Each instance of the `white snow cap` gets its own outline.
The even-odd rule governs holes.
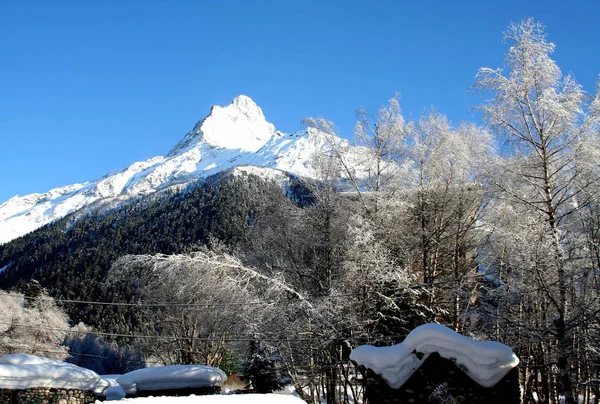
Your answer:
[[[169,153],[169,157],[179,154],[201,143],[207,144],[217,148],[236,149],[251,152],[256,152],[277,133],[273,124],[267,122],[261,108],[249,97],[244,95],[240,95],[233,99],[231,104],[225,107],[213,106],[209,115],[195,125],[194,129],[187,134]]]
[[[400,388],[421,365],[431,353],[436,352],[444,358],[456,360],[456,365],[462,368],[468,376],[483,387],[492,387],[497,383],[513,368],[518,365],[519,360],[509,347],[496,341],[482,342],[465,337],[442,325],[431,323],[422,325],[412,330],[402,343],[388,347],[376,347],[369,345],[360,346],[353,350],[350,356],[351,360],[372,370],[379,375],[393,388]],[[422,359],[418,358],[414,351],[425,354]]]
[[[91,370],[79,367],[72,364],[42,357],[23,354],[10,354],[0,358],[0,388],[9,389],[24,389],[36,387],[44,387],[76,389],[100,393],[106,389],[108,385],[99,375]]]
[[[227,380],[226,374],[220,369],[204,365],[175,365],[141,369],[130,372],[118,377],[117,381],[126,394],[134,394],[139,391],[191,388],[219,386]]]

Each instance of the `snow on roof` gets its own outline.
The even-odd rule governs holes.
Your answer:
[[[402,386],[427,358],[430,353],[437,352],[441,356],[447,359],[456,360],[456,365],[463,369],[467,375],[483,387],[491,387],[501,380],[507,372],[519,364],[519,360],[509,347],[498,342],[492,341],[488,342],[476,341],[461,335],[444,326],[432,323],[419,326],[409,333],[405,340],[401,343],[390,347],[376,347],[368,345],[360,346],[353,350],[350,357],[355,362],[372,370],[383,378],[393,388],[398,388]],[[414,352],[426,354],[420,360]]]
[[[107,401],[108,400],[120,400],[126,397],[126,394],[120,385],[116,385],[118,386],[112,386],[107,388],[103,393]]]
[[[125,397],[126,395],[124,391],[117,381],[117,379],[122,375],[118,374],[106,374],[101,376],[105,383],[108,387],[104,390],[103,394],[107,400],[119,400]]]
[[[32,355],[20,354],[10,354],[0,358],[0,388],[9,389],[25,389],[35,387],[47,387],[75,389],[93,391],[100,394],[108,385],[103,381],[98,374],[88,369],[82,368],[72,364],[42,357]]]
[[[239,395],[216,395],[198,396],[176,397],[152,397],[125,399],[120,402],[134,404],[169,404],[173,403],[182,404],[306,404],[304,401],[297,397],[291,395],[275,394],[243,394]]]
[[[130,372],[118,377],[117,381],[124,390],[126,394],[135,394],[137,390],[147,391],[150,390],[157,390],[191,388],[218,386],[226,381],[227,377],[222,370],[210,366],[202,365],[175,365],[141,369]]]

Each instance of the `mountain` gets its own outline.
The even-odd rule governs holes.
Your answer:
[[[232,168],[188,184],[183,190],[172,188],[130,199],[113,209],[89,209],[64,217],[21,237],[0,245],[0,289],[24,291],[25,282],[35,279],[54,297],[77,300],[118,301],[131,301],[133,289],[123,288],[120,282],[110,285],[105,282],[109,270],[120,257],[131,254],[180,254],[201,248],[216,246],[243,254],[246,259],[258,259],[263,254],[272,256],[283,232],[291,237],[301,228],[300,218],[304,207],[313,202],[311,191],[304,181],[282,171],[269,168],[245,166]],[[143,326],[144,320],[127,310],[121,311],[112,306],[68,304],[64,307],[74,324],[82,321],[100,329],[129,334],[129,326]],[[280,226],[290,230],[273,232]],[[315,256],[311,249],[309,257]]]
[[[248,97],[240,94],[226,107],[213,106],[208,116],[201,120],[164,156],[158,156],[142,162],[136,162],[125,168],[108,174],[94,181],[81,184],[75,184],[53,189],[45,193],[14,197],[0,204],[0,245],[81,209],[101,205],[115,206],[132,198],[175,187],[182,187],[189,183],[235,167],[264,167],[272,170],[260,170],[263,175],[273,175],[278,172],[307,177],[316,177],[311,162],[316,152],[327,152],[329,144],[324,134],[312,128],[293,133],[282,133],[266,120],[261,108]]]

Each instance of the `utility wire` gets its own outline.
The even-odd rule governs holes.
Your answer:
[[[109,359],[113,360],[115,357],[110,357],[99,355],[86,354],[82,353],[66,351],[57,351],[37,350],[36,353],[53,354],[57,354],[73,356],[88,357],[99,359]],[[313,365],[315,369],[307,369],[308,373],[312,370],[321,370],[327,368],[332,369],[342,367],[348,367],[355,368],[354,364],[348,360],[339,360],[337,364],[330,365],[326,365],[321,363],[314,363]],[[130,363],[157,364],[165,366],[165,361],[152,360],[136,359],[125,359],[125,362]]]
[[[165,302],[155,303],[139,302],[135,303],[129,302],[116,302],[94,301],[63,299],[55,299],[51,297],[37,297],[36,300],[51,301],[58,303],[77,304],[99,305],[108,306],[141,307],[228,307],[235,306],[258,305],[262,305],[279,304],[288,302],[305,301],[309,301],[309,299],[271,300],[273,301],[251,302],[238,302],[216,303],[181,303]],[[341,297],[347,297],[353,294],[347,294],[331,295],[327,296],[317,297],[314,299],[331,299]],[[0,292],[0,295],[16,298],[28,298],[22,295],[4,292]]]
[[[197,341],[210,342],[247,342],[259,340],[264,341],[304,342],[317,341],[352,340],[363,340],[378,338],[395,338],[406,337],[406,335],[396,335],[376,336],[369,338],[365,336],[358,337],[312,337],[301,338],[295,337],[291,338],[279,337],[257,337],[245,336],[230,338],[204,337],[167,336],[159,335],[145,335],[129,334],[111,333],[96,331],[89,331],[75,330],[68,328],[59,328],[47,327],[43,325],[23,324],[15,324],[11,322],[0,322],[0,324],[24,328],[66,332],[73,334],[92,334],[100,336],[119,337],[127,338],[146,339],[177,340],[188,340],[192,339]]]

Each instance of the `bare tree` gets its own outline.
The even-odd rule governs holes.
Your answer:
[[[404,193],[407,209],[399,215],[398,228],[402,229],[399,237],[406,252],[407,264],[427,291],[427,304],[432,310],[427,321],[437,320],[449,324],[457,331],[461,329],[460,317],[468,298],[469,279],[476,270],[476,248],[483,235],[480,222],[487,201],[485,176],[482,168],[494,155],[489,134],[477,126],[464,124],[456,128],[452,127],[445,116],[434,112],[421,117],[411,138],[412,147],[408,155],[411,166],[411,184]]]

